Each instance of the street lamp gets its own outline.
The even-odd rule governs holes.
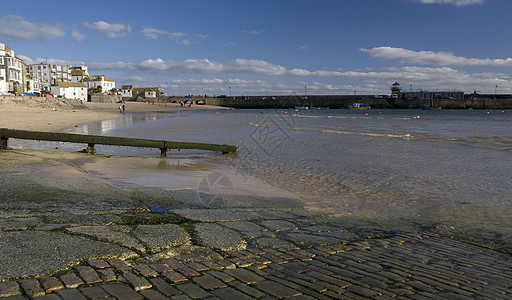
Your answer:
[[[231,86],[229,86],[229,95],[231,98]]]

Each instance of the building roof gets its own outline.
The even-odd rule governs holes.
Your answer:
[[[114,81],[108,78],[103,75],[98,75],[100,76],[89,76],[85,78],[84,77],[84,81],[107,81],[114,82]]]
[[[87,76],[87,75],[84,70],[78,69],[72,69],[71,74],[73,76]]]
[[[125,90],[129,90],[133,89],[133,85],[122,85],[122,89]]]
[[[64,82],[58,81],[57,84],[58,87],[63,88],[78,87],[82,88],[86,88],[86,85],[82,83],[78,82]]]

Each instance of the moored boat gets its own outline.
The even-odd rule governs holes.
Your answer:
[[[348,108],[351,110],[365,110],[370,109],[370,106],[362,106],[361,103],[354,103]]]

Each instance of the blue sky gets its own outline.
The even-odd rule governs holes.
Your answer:
[[[206,94],[212,95],[229,94],[229,87],[233,95],[342,94],[388,94],[390,86],[397,80],[405,90],[432,89],[464,90],[467,94],[476,90],[482,93],[512,93],[512,18],[512,0],[269,0],[247,1],[222,0],[102,1],[91,0],[84,2],[18,0],[17,5],[3,5],[0,17],[0,42],[9,46],[29,64],[42,62],[77,65],[87,64],[91,75],[105,75],[115,81],[118,88],[127,83],[139,87],[159,87],[169,95]]]

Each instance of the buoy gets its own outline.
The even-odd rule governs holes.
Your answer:
[[[365,113],[365,116],[368,116],[368,113]]]

